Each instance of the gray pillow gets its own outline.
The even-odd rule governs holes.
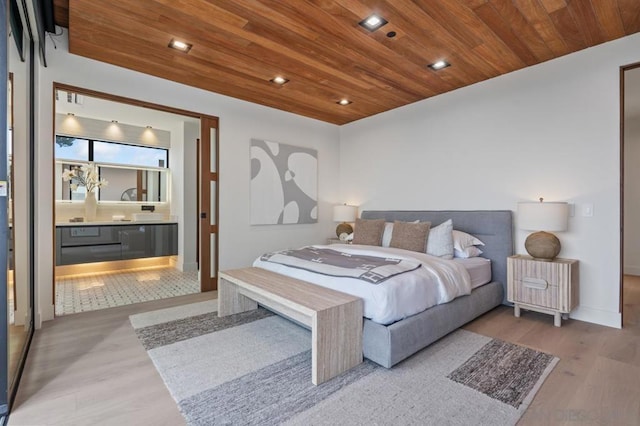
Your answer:
[[[354,233],[353,244],[359,244],[376,246],[380,246],[382,241],[382,236],[384,231],[385,223],[384,219],[369,220],[365,219],[356,219]]]
[[[414,223],[395,221],[394,224],[392,238],[390,243],[390,247],[425,253],[429,231],[431,223],[427,222]]]

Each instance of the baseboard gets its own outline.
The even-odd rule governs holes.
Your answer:
[[[615,328],[622,329],[622,317],[620,312],[613,312],[584,306],[580,306],[570,313],[570,318],[578,320]]]
[[[640,276],[640,266],[624,266],[624,274],[627,275],[631,275]]]
[[[39,330],[42,326],[43,322],[55,319],[55,304],[47,304],[45,305],[41,305],[39,309],[35,311],[34,318],[34,328]]]
[[[34,328],[36,329],[40,329],[42,326],[42,318],[39,311],[36,311],[34,317]]]
[[[198,265],[196,262],[192,262],[190,263],[184,263],[183,262],[181,271],[184,272],[190,272],[197,271],[198,269]]]

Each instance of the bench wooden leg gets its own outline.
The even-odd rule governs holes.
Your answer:
[[[220,277],[218,285],[218,317],[222,317],[233,314],[257,309],[257,302],[239,293],[236,285]]]
[[[312,381],[316,386],[354,367],[363,361],[362,344],[362,329],[363,325],[362,308],[362,300],[357,300],[353,302],[317,312],[312,319]]]

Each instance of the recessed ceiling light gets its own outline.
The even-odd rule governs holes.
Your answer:
[[[289,82],[289,80],[281,76],[277,76],[270,80],[270,82],[279,85],[283,85]]]
[[[182,41],[174,39],[172,39],[169,44],[168,46],[171,48],[187,53],[192,47],[192,45]]]
[[[348,105],[352,103],[353,102],[349,100],[345,98],[340,100],[337,103],[340,105],[344,106]]]
[[[374,14],[359,22],[359,25],[366,29],[370,31],[374,31],[388,23],[384,18]]]
[[[443,60],[441,60],[429,65],[430,68],[434,70],[439,70],[450,66],[451,65],[447,62]]]

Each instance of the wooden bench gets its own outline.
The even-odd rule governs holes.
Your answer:
[[[363,315],[363,303],[360,298],[312,284],[259,268],[251,267],[219,272],[218,298],[219,302],[218,315],[220,317],[256,309],[258,303],[310,327],[312,334],[312,381],[316,386],[363,362],[362,341]]]

